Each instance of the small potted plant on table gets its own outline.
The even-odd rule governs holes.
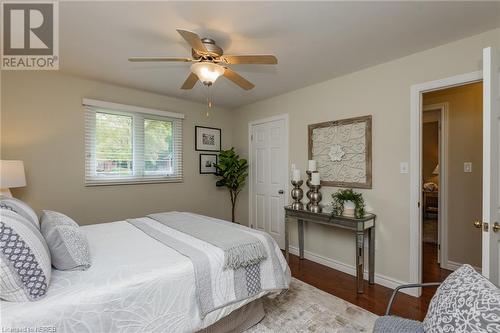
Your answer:
[[[332,194],[333,201],[332,205],[333,209],[333,214],[339,216],[341,215],[351,217],[360,218],[364,217],[365,213],[365,205],[363,197],[361,193],[356,192],[351,189],[339,189],[336,193]]]

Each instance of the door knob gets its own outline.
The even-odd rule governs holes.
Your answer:
[[[278,194],[284,194],[284,190],[280,190],[279,189]]]
[[[494,223],[492,228],[494,232],[499,232],[500,230],[500,224],[497,222]]]
[[[474,227],[479,228],[481,228],[483,224],[482,221],[476,220],[474,221],[473,222]]]

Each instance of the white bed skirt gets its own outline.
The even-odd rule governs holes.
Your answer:
[[[264,318],[265,314],[262,299],[258,299],[234,311],[229,315],[221,319],[208,327],[197,332],[198,333],[230,333],[243,332],[257,324]]]

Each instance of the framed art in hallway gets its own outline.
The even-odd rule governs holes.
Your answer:
[[[217,152],[221,150],[221,128],[215,128],[199,126],[195,126],[195,151],[215,151]]]
[[[215,174],[216,172],[216,168],[215,166],[218,162],[218,155],[216,154],[200,154],[199,157],[199,166],[200,174]]]

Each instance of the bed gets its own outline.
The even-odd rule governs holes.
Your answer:
[[[261,240],[269,254],[260,264],[260,275],[261,291],[249,297],[232,300],[232,295],[238,292],[233,279],[234,270],[224,268],[224,252],[218,247],[164,225],[157,226],[179,241],[198,246],[206,253],[211,263],[211,295],[215,304],[214,310],[208,313],[202,313],[197,296],[195,269],[191,260],[180,252],[160,242],[127,221],[120,221],[81,227],[88,239],[93,264],[87,271],[65,271],[53,270],[49,289],[45,297],[39,301],[21,303],[1,302],[2,326],[14,328],[36,328],[54,332],[196,332],[208,327],[212,327],[224,317],[268,294],[277,294],[286,288],[290,281],[290,270],[276,242],[266,242],[264,233],[256,234]],[[278,258],[286,286],[276,284],[271,259]],[[201,216],[187,213],[174,213],[196,218]],[[248,228],[240,227],[242,232],[251,232]],[[217,219],[217,223],[228,223]]]

